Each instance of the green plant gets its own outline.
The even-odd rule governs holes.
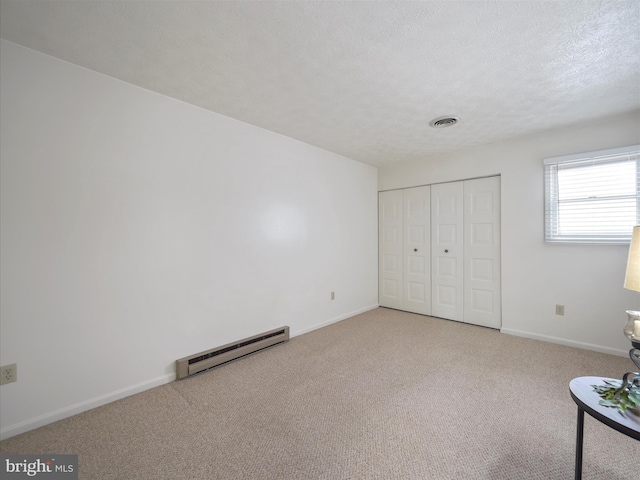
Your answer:
[[[605,385],[592,385],[595,391],[602,399],[598,404],[608,407],[616,407],[620,413],[624,414],[629,410],[635,410],[637,413],[640,409],[640,386],[634,383],[622,382],[616,382],[605,380]]]

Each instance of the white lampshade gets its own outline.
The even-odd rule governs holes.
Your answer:
[[[635,226],[633,230],[632,240],[630,246],[625,279],[624,288],[638,292],[640,292],[640,226]]]

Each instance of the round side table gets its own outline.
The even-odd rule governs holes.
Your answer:
[[[576,456],[575,465],[575,480],[581,480],[582,476],[582,461],[584,414],[585,412],[597,420],[614,429],[637,440],[640,440],[640,417],[629,413],[622,415],[616,408],[606,407],[599,405],[601,398],[593,389],[591,385],[603,385],[605,380],[620,382],[620,380],[601,377],[579,377],[572,380],[569,385],[571,396],[578,407],[577,424]]]

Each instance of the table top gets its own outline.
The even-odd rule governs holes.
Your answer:
[[[591,416],[622,433],[636,439],[640,440],[640,417],[630,412],[623,415],[615,408],[598,405],[601,398],[594,390],[592,385],[604,385],[605,380],[621,383],[621,379],[614,379],[602,377],[578,377],[570,381],[570,389],[571,395],[576,404]]]

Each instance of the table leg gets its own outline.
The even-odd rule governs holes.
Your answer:
[[[576,454],[575,465],[575,480],[581,480],[582,476],[582,465],[583,443],[584,412],[582,408],[578,407],[577,422]]]

